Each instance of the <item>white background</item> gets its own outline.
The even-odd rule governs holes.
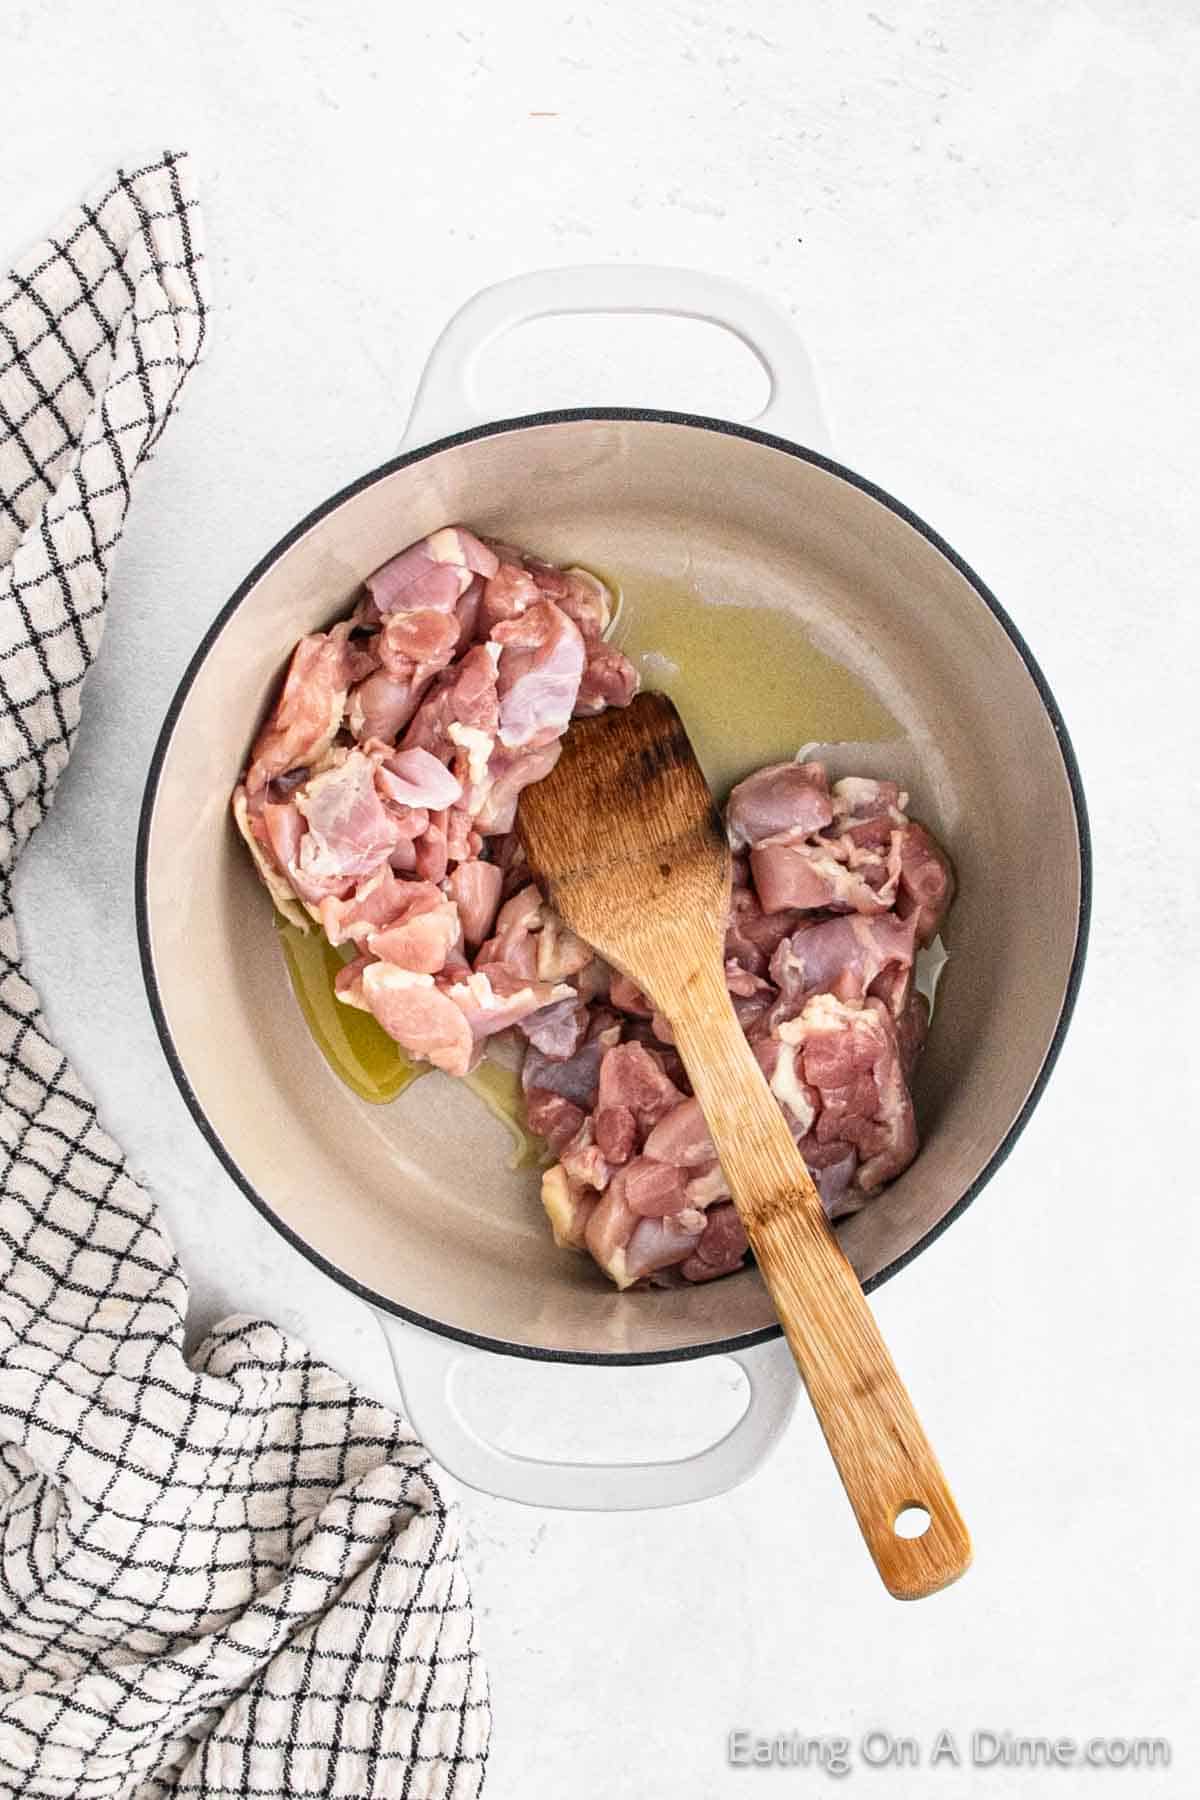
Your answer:
[[[766,1467],[735,1495],[681,1512],[612,1517],[537,1514],[467,1493],[462,1506],[497,1714],[490,1800],[724,1800],[725,1795],[825,1792],[827,1777],[726,1768],[726,1730],[911,1733],[927,1746],[938,1726],[1068,1735],[1164,1733],[1175,1745],[1169,1773],[854,1770],[849,1785],[894,1796],[1196,1794],[1196,1417],[1195,932],[1200,223],[1199,27],[1188,0],[931,4],[533,5],[38,3],[0,14],[0,254],[21,250],[118,160],[186,146],[200,174],[217,299],[210,356],[137,494],[75,761],[19,880],[25,936],[52,1022],[159,1195],[193,1280],[195,1331],[229,1310],[262,1309],[384,1393],[391,1388],[371,1317],[271,1234],[217,1167],[173,1090],[144,1002],[133,937],[132,864],[136,813],[150,750],[169,696],[202,630],[249,567],[302,512],[395,449],[425,353],[447,315],[477,287],[527,267],[583,260],[675,261],[738,276],[779,300],[813,351],[839,455],[912,505],[983,574],[1032,641],[1073,732],[1091,802],[1098,866],[1093,947],[1082,999],[1057,1075],[1016,1151],[973,1210],[875,1302],[977,1539],[975,1570],[944,1596],[904,1609],[881,1593],[806,1412]],[[747,393],[738,357],[695,336],[574,326],[509,347],[487,401],[493,414],[556,403],[649,403],[733,413]],[[728,1364],[530,1390],[541,1371],[505,1363],[486,1375],[496,1422],[538,1417],[543,1449],[575,1432],[581,1407],[630,1420],[628,1452],[648,1454],[653,1406],[671,1407],[683,1436],[730,1401]]]

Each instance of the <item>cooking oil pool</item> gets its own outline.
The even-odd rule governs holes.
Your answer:
[[[703,770],[719,802],[733,784],[766,763],[790,760],[804,743],[884,741],[900,735],[898,725],[879,699],[850,671],[812,644],[802,621],[792,611],[702,594],[685,582],[631,574],[619,582],[595,570],[621,598],[610,638],[638,668],[644,686],[668,693],[679,709]]]
[[[355,1092],[368,1101],[380,1105],[394,1100],[419,1078],[432,1074],[446,1080],[426,1062],[411,1059],[370,1014],[337,1000],[333,987],[337,973],[355,954],[353,946],[334,948],[316,926],[306,933],[276,915],[276,924],[291,985],[314,1041],[332,1070]],[[534,1167],[541,1161],[545,1146],[524,1125],[519,1071],[487,1058],[463,1081],[507,1128],[513,1140],[512,1169]]]

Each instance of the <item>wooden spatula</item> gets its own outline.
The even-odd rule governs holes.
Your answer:
[[[971,1562],[970,1538],[859,1285],[827,1221],[819,1194],[736,1018],[724,980],[723,941],[731,878],[731,856],[722,824],[677,711],[664,695],[643,692],[630,706],[573,723],[553,773],[522,792],[516,824],[533,872],[564,921],[647,994],[668,1021],[717,1149],[720,1163],[864,1537],[887,1589],[898,1598],[920,1598],[956,1580]],[[920,1537],[897,1534],[897,1517],[915,1507],[929,1513],[929,1525]]]

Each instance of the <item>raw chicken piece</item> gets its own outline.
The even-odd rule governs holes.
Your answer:
[[[566,1170],[559,1164],[544,1173],[542,1184],[542,1202],[551,1224],[554,1240],[559,1248],[586,1249],[586,1231],[588,1222],[598,1203],[596,1195],[572,1183]]]
[[[911,1098],[904,1080],[895,1026],[885,1005],[877,999],[851,1004],[822,993],[809,1000],[798,1017],[780,1026],[780,1039],[800,1049],[804,1080],[819,1093],[821,1105],[815,1128],[817,1141],[853,1145],[860,1157],[855,1183],[869,1195],[911,1163],[918,1147]]]
[[[484,591],[484,580],[477,574],[456,602],[455,613],[459,629],[459,642],[464,645],[472,643],[478,635],[480,610]]]
[[[916,915],[906,920],[889,913],[874,917],[852,914],[810,923],[782,941],[771,960],[770,975],[781,996],[770,1017],[773,1025],[799,1012],[804,1000],[813,993],[830,993],[847,1000],[865,998],[882,975],[889,977],[888,993],[896,993],[902,1008],[908,990],[895,979],[910,972],[915,954]]]
[[[448,837],[440,815],[433,815],[430,819],[426,829],[414,843],[414,872],[419,879],[437,884],[446,877],[449,858]]]
[[[749,1245],[740,1217],[732,1203],[713,1207],[706,1217],[704,1230],[694,1250],[682,1264],[680,1272],[687,1281],[702,1282],[733,1272],[741,1266]]]
[[[552,1060],[567,1061],[573,1056],[586,1036],[589,1019],[589,1009],[573,993],[570,998],[559,1001],[527,1017],[519,1023],[521,1031],[531,1046]]]
[[[450,983],[445,991],[462,1012],[477,1040],[506,1029],[528,1015],[555,1001],[572,997],[572,991],[564,985],[521,980],[500,964],[485,964],[478,962],[474,972]]]
[[[561,607],[566,597],[572,592],[572,584],[567,571],[526,552],[522,554],[521,561],[533,579],[541,597],[552,600]],[[564,606],[563,611],[570,611]]]
[[[292,886],[277,864],[267,841],[261,817],[253,823],[249,815],[245,786],[240,784],[233,794],[232,807],[237,827],[249,849],[256,868],[276,907],[283,917],[303,931],[309,930],[309,920],[299,903]],[[263,830],[263,837],[257,835],[255,823]]]
[[[624,1105],[608,1107],[597,1113],[594,1121],[596,1142],[607,1162],[614,1167],[627,1163],[634,1154],[638,1139],[638,1124],[636,1115]]]
[[[612,620],[613,598],[600,579],[577,567],[563,569],[505,543],[493,542],[492,547],[500,560],[499,571],[489,584],[485,602],[489,628],[498,621],[516,616],[541,597],[552,601],[577,624],[586,641],[599,638]]]
[[[550,907],[544,906],[540,933],[537,938],[537,975],[543,981],[562,981],[578,974],[594,959],[591,947],[575,934]]]
[[[473,828],[470,810],[460,802],[446,809],[438,816],[446,835],[448,857],[451,863],[466,863],[477,857],[483,847],[483,837]]]
[[[436,672],[450,663],[459,640],[459,625],[456,613],[425,610],[413,612],[399,612],[386,619],[374,642],[381,667],[395,680],[412,679],[418,671]]]
[[[482,612],[487,629],[499,642],[504,640],[492,627],[522,616],[542,599],[552,602],[557,611],[575,623],[584,642],[585,660],[573,706],[574,716],[598,713],[608,705],[627,705],[637,690],[639,676],[631,663],[617,648],[602,641],[613,614],[612,595],[598,578],[579,568],[561,569],[505,545],[495,546],[502,559],[498,575],[487,585]]]
[[[593,950],[575,935],[541,899],[538,889],[530,885],[504,903],[497,917],[495,935],[479,949],[479,964],[501,963],[512,973],[546,982],[560,981],[582,970],[593,958]]]
[[[454,610],[434,609],[407,610],[403,607],[387,616],[372,642],[381,667],[350,694],[348,721],[353,734],[362,742],[370,736],[378,736],[389,746],[401,729],[410,722],[436,674],[449,666],[460,641],[460,624]],[[447,589],[446,602],[452,604]]]
[[[258,820],[276,865],[285,871],[296,859],[306,825],[293,798],[276,804],[269,798],[276,785],[272,783],[256,799],[253,809],[259,815]]]
[[[349,941],[362,944],[371,932],[381,930],[403,915],[410,905],[409,896],[414,892],[412,884],[397,880],[390,866],[385,864],[371,876],[359,882],[352,895],[344,899],[331,896],[321,901],[318,911],[319,922],[330,943],[337,946]],[[439,902],[442,897],[435,887],[430,892]]]
[[[412,545],[375,571],[365,584],[377,613],[384,616],[400,610],[439,609],[450,611],[469,586],[473,575],[494,576],[498,564],[494,552],[462,527],[446,527]]]
[[[434,975],[444,968],[451,950],[460,942],[461,936],[457,907],[432,883],[412,882],[399,884],[405,889],[404,903],[387,924],[367,934],[366,945],[372,956],[413,972]]]
[[[597,1105],[600,1113],[610,1108],[624,1108],[633,1114],[640,1130],[648,1130],[684,1097],[664,1072],[661,1060],[639,1043],[631,1042],[617,1045],[607,1051],[601,1063]]]
[[[628,1287],[657,1271],[686,1261],[704,1234],[705,1213],[689,1208],[658,1218],[640,1217],[626,1202],[623,1183],[628,1179],[628,1169],[620,1169],[588,1220],[584,1234],[588,1250],[621,1289]]]
[[[750,972],[731,958],[725,965],[726,986],[731,998],[752,999],[762,994],[772,992],[771,983],[763,978]]]
[[[723,1171],[715,1161],[710,1165],[688,1174],[685,1193],[688,1208],[703,1211],[714,1203],[732,1199]]]
[[[320,876],[313,877],[306,874],[297,860],[293,860],[287,867],[287,877],[290,885],[312,918],[319,919],[321,905],[329,898],[346,899],[353,894],[356,877]]]
[[[500,720],[496,686],[496,659],[493,646],[475,645],[454,665],[436,677],[412,719],[402,741],[402,749],[422,748],[449,764],[457,747],[450,735],[451,725],[468,726],[494,736]]]
[[[690,1084],[677,1051],[657,1034],[665,1024],[654,1014],[650,1019],[626,1017],[622,1033],[624,1041],[639,1043],[656,1058],[664,1073],[672,1082],[680,1093],[686,1096],[691,1092]]]
[[[601,1064],[595,1120],[596,1140],[610,1165],[626,1164],[649,1129],[683,1097],[665,1073],[660,1058],[638,1042],[626,1042],[607,1051]]]
[[[412,1054],[455,1076],[468,1073],[475,1053],[475,1040],[464,1012],[435,984],[432,975],[412,972],[388,962],[361,959],[341,970],[334,986],[339,1000],[363,1007],[372,1013],[386,1032]]]
[[[529,1130],[544,1138],[552,1151],[559,1153],[574,1139],[584,1124],[586,1116],[582,1109],[563,1097],[544,1090],[536,1090],[528,1095],[526,1106],[526,1122]]]
[[[833,1221],[859,1211],[866,1203],[868,1197],[854,1181],[859,1156],[852,1146],[834,1141],[823,1143],[812,1137],[801,1140],[800,1149],[819,1191],[826,1214]]]
[[[770,981],[750,973],[731,959],[726,965],[726,983],[738,1021],[748,1037],[770,1011],[777,998],[776,990]]]
[[[896,783],[849,775],[838,780],[831,789],[833,816],[842,830],[848,821],[865,821],[884,816],[893,824],[902,824],[909,797]]]
[[[385,798],[402,806],[443,810],[455,804],[462,796],[462,785],[439,760],[423,748],[406,749],[388,754],[385,747],[378,765],[377,781]]]
[[[627,976],[617,970],[611,977],[609,991],[612,1006],[619,1011],[640,1016],[651,1017],[655,1009],[649,997]]]
[[[612,1176],[612,1168],[596,1141],[593,1117],[585,1117],[577,1133],[560,1151],[561,1164],[574,1186],[594,1189],[598,1193],[606,1189]]]
[[[537,886],[530,883],[503,903],[497,916],[494,935],[481,947],[480,961],[502,963],[513,973],[532,978],[536,975],[537,956],[534,932],[541,927],[543,903]]]
[[[335,996],[342,1003],[366,1012],[370,1011],[363,986],[363,977],[367,968],[371,966],[373,960],[369,955],[361,954],[342,966],[335,976],[334,985]]]
[[[538,564],[540,589],[556,599],[557,604],[577,625],[588,646],[600,641],[612,620],[613,608],[612,595],[603,582],[586,570],[576,567],[553,572],[561,581],[560,592],[550,593],[540,572],[547,566]]]
[[[638,1216],[660,1218],[681,1211],[686,1204],[685,1191],[686,1184],[682,1170],[673,1164],[658,1161],[644,1155],[627,1162],[624,1172],[626,1176],[624,1195],[626,1203]]]
[[[913,821],[908,823],[901,837],[901,861],[897,912],[915,915],[917,943],[924,946],[932,942],[953,899],[954,877],[949,858],[920,823]]]
[[[509,750],[500,744],[492,751],[476,814],[477,829],[486,837],[512,832],[520,793],[524,787],[544,777],[555,765],[561,752],[561,743],[557,740],[539,747],[523,750]]]
[[[791,762],[766,766],[736,785],[730,795],[725,816],[730,842],[736,850],[785,833],[814,834],[829,824],[835,814],[824,764]]]
[[[347,721],[353,736],[361,742],[374,739],[390,742],[409,723],[433,677],[433,671],[415,672],[410,678],[396,679],[381,670],[370,675],[351,692],[347,712]]]
[[[865,872],[851,868],[839,853],[840,845],[821,840],[812,845],[801,838],[793,840],[774,839],[755,844],[750,853],[751,869],[761,905],[769,914],[786,909],[857,911],[867,914],[887,912],[896,888],[873,887]]]
[[[593,1019],[588,1037],[571,1056],[565,1059],[547,1056],[531,1043],[526,1053],[522,1069],[522,1086],[527,1094],[535,1090],[554,1092],[570,1099],[589,1112],[595,1108],[598,1099],[600,1068],[605,1054],[620,1039],[620,1023],[607,1025]]]
[[[871,915],[888,911],[894,905],[902,871],[902,843],[909,826],[902,809],[907,797],[896,785],[850,776],[829,789],[823,764],[777,764],[748,778],[732,792],[727,823],[734,848],[749,846],[750,870],[761,908],[768,914],[785,909],[848,911]],[[730,954],[738,956],[738,947],[730,945]]]
[[[584,642],[577,626],[550,601],[540,600],[517,617],[498,623],[491,632],[492,641],[502,646],[496,680],[500,701],[499,741],[507,748],[538,748],[560,738],[571,718],[585,662]]]
[[[499,623],[518,617],[528,608],[538,602],[540,593],[537,583],[522,563],[519,552],[503,545],[496,545],[499,558],[497,570],[485,582],[479,613],[479,627],[488,636]]]
[[[294,865],[308,882],[356,880],[370,874],[386,861],[403,833],[381,800],[375,781],[376,764],[359,749],[347,751],[340,760],[296,790],[295,806],[308,823]]]
[[[686,1209],[679,1213],[656,1219],[640,1218],[625,1248],[623,1262],[626,1284],[637,1282],[661,1270],[685,1264],[702,1239],[705,1227],[705,1214]]]
[[[303,637],[294,649],[278,700],[254,743],[244,784],[249,797],[257,794],[271,779],[301,765],[312,766],[332,744],[341,723],[353,670],[353,654],[348,643],[350,626],[348,621],[327,632]]]
[[[715,1164],[716,1152],[697,1099],[690,1097],[681,1101],[660,1117],[645,1139],[644,1150],[646,1156],[685,1169],[693,1170]]]
[[[781,1036],[772,1035],[759,1040],[754,1046],[756,1055],[771,1088],[782,1109],[793,1135],[798,1142],[811,1130],[820,1102],[819,1093],[806,1082],[798,1050],[794,1042],[784,1042]]]
[[[447,877],[447,892],[457,905],[465,944],[474,952],[491,933],[500,901],[503,873],[497,864],[471,859],[460,862]]]
[[[636,668],[622,652],[612,645],[601,641],[587,644],[586,660],[574,704],[574,715],[578,717],[599,714],[608,706],[627,706],[638,689],[639,679]]]
[[[924,994],[913,991],[896,1020],[896,1032],[902,1070],[906,1083],[911,1083],[917,1062],[927,1038],[930,1020],[930,1006]],[[889,1007],[895,1017],[895,1006]]]
[[[771,958],[782,939],[790,935],[806,918],[800,909],[792,908],[765,914],[753,888],[735,883],[732,892],[729,924],[726,933],[725,956],[754,975],[765,976]]]
[[[630,1285],[632,1278],[628,1277],[625,1268],[625,1248],[637,1224],[637,1216],[627,1204],[624,1195],[625,1172],[621,1169],[610,1183],[586,1223],[585,1243],[592,1256],[620,1287]]]

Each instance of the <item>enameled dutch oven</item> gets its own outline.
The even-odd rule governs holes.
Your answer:
[[[538,1203],[536,1173],[508,1171],[506,1134],[469,1093],[437,1077],[386,1108],[363,1102],[328,1070],[299,1018],[273,931],[270,903],[231,824],[227,798],[294,640],[345,613],[364,577],[410,540],[453,520],[560,559],[650,580],[687,580],[692,590],[798,616],[812,642],[847,668],[898,724],[893,742],[873,745],[863,769],[897,775],[956,861],[960,890],[945,933],[950,956],[915,1094],[924,1146],[910,1170],[840,1230],[844,1246],[868,1288],[892,1276],[953,1221],[997,1169],[1036,1104],[1063,1039],[1085,955],[1090,858],[1080,777],[1059,711],[1022,636],[980,579],[927,525],[873,484],[829,459],[809,362],[782,314],[737,284],[686,271],[614,266],[521,276],[475,296],[448,325],[423,375],[404,453],[327,500],[268,554],[223,608],[195,654],[170,707],[147,780],[136,861],[141,955],[153,1013],[171,1068],[202,1132],[245,1194],[298,1250],[377,1309],[389,1335],[411,1418],[435,1455],[469,1483],[514,1498],[561,1506],[655,1507],[732,1487],[760,1460],[788,1417],[797,1385],[763,1286],[754,1269],[707,1285],[620,1295],[586,1261],[554,1248]],[[639,1363],[723,1353],[739,1359],[752,1385],[747,1413],[721,1442],[686,1460],[603,1467],[533,1461],[486,1444],[454,1403],[454,1366],[480,1350],[579,1363]],[[752,349],[770,376],[771,400],[753,428],[703,417],[621,408],[562,411],[478,424],[471,380],[480,355],[518,323],[555,313],[627,311],[677,314],[726,326]],[[807,735],[798,686],[796,749]],[[737,704],[754,709],[752,679]]]

